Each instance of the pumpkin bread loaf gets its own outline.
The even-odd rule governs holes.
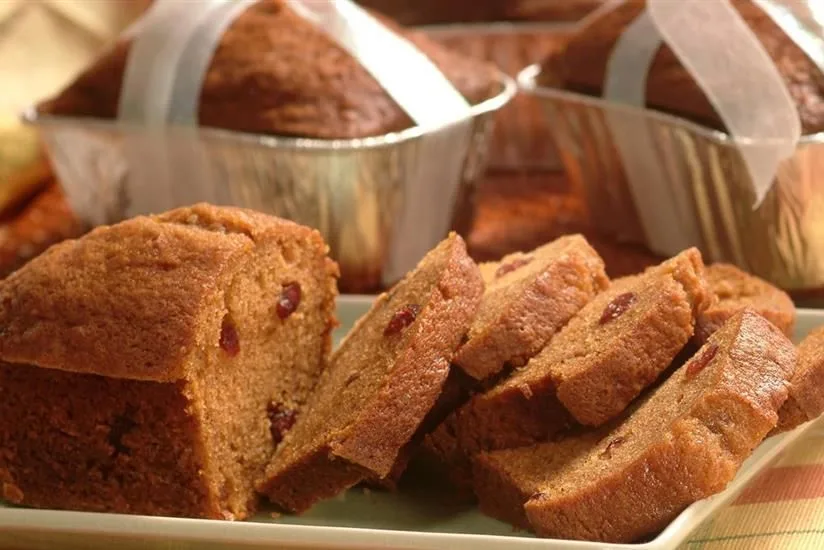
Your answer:
[[[113,226],[97,228],[82,238],[57,244],[0,283],[0,480],[0,497],[14,503],[37,507],[107,512],[242,520],[254,512],[257,500],[254,487],[285,431],[325,368],[334,326],[337,267],[327,256],[327,247],[317,231],[286,221],[245,210],[197,205],[153,217],[138,217]]]
[[[199,123],[204,126],[252,133],[328,139],[369,137],[413,127],[413,122],[363,66],[338,45],[323,31],[293,11],[284,0],[260,0],[250,6],[231,23],[219,42],[205,75],[199,100]],[[116,118],[122,82],[132,42],[122,41],[83,73],[56,97],[40,105],[39,111],[50,114],[111,119]],[[446,50],[420,32],[403,29],[387,19],[380,20],[418,47],[444,74],[471,104],[478,103],[498,93],[501,89],[496,69],[491,65]]]
[[[694,358],[676,372],[615,427],[553,443],[481,454],[475,462],[475,483],[482,511],[548,537],[615,542],[631,542],[659,531],[689,504],[723,490],[746,458],[777,423],[777,412],[787,398],[787,386],[795,367],[796,351],[787,337],[757,313],[748,310],[740,313],[714,334]]]
[[[598,426],[615,417],[665,370],[692,336],[695,318],[709,301],[709,293],[703,277],[703,263],[698,250],[690,249],[638,276],[623,279],[591,301],[552,339],[547,347],[509,377],[487,391],[475,395],[424,440],[425,455],[438,457],[445,465],[455,483],[463,483],[470,477],[469,460],[478,451],[511,448],[545,441],[577,424]]]
[[[824,412],[824,326],[811,332],[801,343],[798,347],[798,364],[790,385],[788,399],[780,410],[778,424],[771,435],[787,431],[818,417]]]
[[[474,378],[482,380],[498,373],[506,366],[521,367],[536,353],[542,349],[552,336],[566,324],[568,320],[609,284],[602,260],[581,235],[564,236],[528,253],[520,252],[508,255],[501,260],[480,266],[486,284],[486,288],[479,312],[469,331],[467,340],[458,351],[453,362]]]
[[[567,90],[588,95],[601,96],[611,52],[624,32],[645,8],[646,0],[627,0],[616,8],[597,17],[572,35],[566,44],[544,61],[539,79],[540,84],[552,87],[559,86]],[[824,130],[824,75],[813,60],[752,0],[732,0],[732,4],[758,39],[775,65],[798,109],[803,134],[812,134]],[[646,95],[648,107],[680,116],[716,129],[724,129],[724,124],[708,98],[671,49],[664,43],[653,58],[646,80]]]
[[[697,318],[695,339],[701,346],[712,333],[721,327],[727,320],[746,307],[755,310],[771,322],[789,337],[793,334],[796,317],[795,307],[792,300],[786,293],[765,281],[728,264],[714,264],[707,267],[705,272],[707,281],[716,298],[710,306]]]
[[[464,241],[454,233],[423,258],[418,266],[391,290],[380,296],[367,314],[359,320],[335,352],[307,407],[307,414],[300,416],[271,461],[259,488],[273,503],[290,512],[302,512],[319,501],[367,479],[382,479],[390,473],[398,458],[440,396],[450,370],[450,361],[476,313],[483,293],[483,281],[478,267],[467,255]]]

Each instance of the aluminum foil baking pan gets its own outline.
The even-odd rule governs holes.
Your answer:
[[[586,199],[595,229],[621,240],[650,246],[647,233],[661,228],[642,229],[624,168],[607,122],[608,113],[618,110],[636,116],[652,134],[656,147],[645,154],[654,155],[664,169],[664,181],[644,182],[650,186],[660,186],[673,196],[698,231],[698,245],[708,262],[731,262],[788,290],[824,287],[824,133],[803,136],[793,157],[783,164],[769,193],[758,208],[753,209],[754,195],[746,166],[738,150],[727,135],[677,117],[651,110],[628,107],[598,98],[538,85],[539,66],[533,64],[518,75],[520,88],[540,100],[559,149],[562,162],[574,188]],[[670,256],[674,251],[652,250]]]
[[[92,225],[113,223],[133,215],[155,212],[201,201],[252,208],[320,229],[342,269],[340,287],[343,292],[370,292],[395,282],[451,229],[466,233],[474,217],[474,185],[484,171],[496,112],[510,101],[517,89],[513,79],[500,74],[500,93],[472,107],[467,139],[454,140],[455,125],[428,129],[417,127],[377,137],[359,139],[325,140],[255,135],[215,129],[170,127],[152,130],[106,120],[41,115],[30,109],[23,118],[39,128],[70,206],[82,220]],[[447,166],[457,164],[458,181],[441,181]],[[162,140],[164,155],[157,156],[157,140]]]
[[[491,62],[514,78],[524,67],[540,61],[556,51],[566,35],[570,34],[577,26],[572,23],[502,23],[447,24],[418,27],[421,31],[451,50],[479,59]],[[520,171],[556,171],[562,168],[553,139],[553,134],[541,110],[540,102],[530,95],[521,94],[499,112],[489,155],[489,168],[495,170]]]

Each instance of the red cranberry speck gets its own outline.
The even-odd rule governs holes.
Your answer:
[[[717,344],[710,344],[701,354],[701,355],[691,360],[687,366],[686,375],[685,375],[688,380],[695,377],[697,375],[712,361],[717,354],[718,350]]]
[[[219,341],[219,346],[231,357],[237,356],[240,350],[239,339],[236,327],[228,314],[223,317]]]
[[[385,336],[393,335],[401,332],[402,331],[414,322],[420,310],[420,306],[416,304],[408,304],[396,312],[390,320],[384,331]]]
[[[636,299],[636,294],[629,292],[617,296],[606,306],[599,320],[599,324],[603,325],[618,318],[626,312],[634,303]]]
[[[282,320],[284,320],[290,316],[299,306],[301,299],[301,286],[296,282],[291,282],[293,283],[284,284],[278,300],[276,308],[278,317]]]

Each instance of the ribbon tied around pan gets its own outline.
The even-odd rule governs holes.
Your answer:
[[[158,0],[144,17],[127,33],[134,35],[123,83],[118,115],[119,120],[155,126],[171,123],[196,125],[200,89],[214,51],[227,27],[256,0]],[[431,61],[408,41],[391,31],[350,0],[284,0],[289,8],[318,27],[358,61],[376,80],[418,126],[439,127],[464,119],[469,115],[470,105]]]
[[[794,153],[801,135],[800,121],[796,107],[778,70],[756,36],[728,0],[647,0],[645,8],[618,40],[608,63],[604,89],[604,98],[631,107],[643,108],[646,103],[646,79],[656,55],[662,44],[667,44],[705,94],[724,123],[730,140],[738,149],[751,179],[755,209],[759,206],[771,188],[780,165]],[[638,111],[618,109],[606,116],[623,162],[630,188],[652,248],[661,251],[674,252],[699,243],[699,231],[684,204],[687,198],[655,187],[666,169],[651,152],[656,147],[655,138]],[[804,0],[753,0],[764,10],[812,60],[824,68],[824,42],[800,22],[804,17],[808,24],[816,21],[813,12],[803,12]],[[611,10],[625,2],[612,0]]]
[[[155,0],[148,13],[123,34],[131,43],[123,79],[117,119],[127,136],[122,143],[128,169],[119,193],[125,197],[122,215],[128,217],[201,201],[217,204],[244,204],[222,177],[209,169],[209,158],[214,150],[208,133],[198,131],[199,101],[204,80],[219,41],[234,20],[259,0]],[[407,39],[395,33],[351,0],[283,0],[283,5],[316,26],[357,61],[422,131],[409,146],[416,152],[414,166],[405,168],[402,207],[391,214],[395,218],[391,235],[385,236],[387,255],[383,269],[384,280],[392,283],[408,271],[450,229],[450,215],[463,176],[465,155],[473,132],[472,107],[435,65]],[[432,195],[444,198],[433,204]],[[339,181],[341,187],[352,182]],[[278,52],[261,52],[262,56]]]

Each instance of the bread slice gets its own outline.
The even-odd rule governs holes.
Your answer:
[[[732,265],[719,263],[708,266],[705,272],[706,278],[715,297],[713,303],[698,317],[695,338],[697,345],[702,345],[714,331],[721,327],[730,318],[745,307],[752,308],[771,322],[789,337],[792,336],[796,318],[796,312],[793,302],[787,293],[759,278],[749,274]]]
[[[609,284],[604,268],[604,263],[582,235],[564,236],[528,253],[520,252],[506,256],[501,261],[480,265],[486,286],[483,300],[477,316],[469,331],[467,340],[458,351],[453,362],[474,378],[482,380],[500,372],[506,366],[522,366],[534,355],[544,347],[551,337],[567,323],[569,319]]]
[[[327,256],[327,248],[318,231],[246,210],[199,205],[152,217],[139,217],[113,226],[99,228],[80,239],[56,245],[0,283],[0,481],[0,496],[13,502],[36,507],[154,515],[241,519],[253,513],[258,499],[254,488],[282,435],[325,369],[334,325],[337,267]]]
[[[787,431],[820,416],[824,411],[824,326],[811,332],[801,343],[798,347],[798,364],[794,375],[791,381],[788,399],[779,412],[779,419],[778,424],[770,436]]]
[[[588,304],[552,339],[547,347],[511,376],[486,392],[475,395],[424,440],[425,453],[436,456],[452,470],[453,481],[460,483],[469,477],[469,458],[478,451],[511,448],[544,441],[578,423],[597,427],[616,416],[666,369],[692,335],[695,316],[708,304],[709,294],[702,275],[703,264],[698,250],[690,249],[640,275],[618,281]]]
[[[478,267],[467,255],[464,241],[454,233],[425,257],[416,268],[391,290],[379,298],[368,313],[358,322],[332,357],[330,369],[324,374],[308,406],[308,414],[301,416],[276,453],[258,489],[286,511],[302,512],[321,499],[331,496],[367,478],[380,479],[389,474],[402,448],[411,438],[438,398],[450,369],[450,361],[476,313],[483,293],[483,283]]]
[[[778,329],[752,310],[739,313],[717,332],[692,360],[678,370],[614,429],[536,446],[481,454],[475,463],[475,485],[482,511],[548,537],[614,542],[630,542],[659,531],[689,504],[723,490],[746,458],[776,424],[779,410],[788,395],[787,386],[795,368],[796,354],[793,345]]]

